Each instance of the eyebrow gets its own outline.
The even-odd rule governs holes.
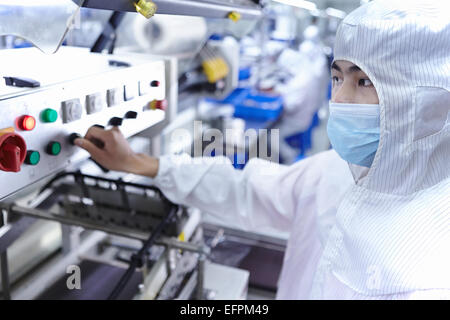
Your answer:
[[[356,72],[362,71],[358,66],[354,65],[350,67],[347,70],[347,72],[351,73]],[[340,72],[342,72],[341,68],[335,63],[337,62],[333,62],[331,66],[331,69],[334,69]]]

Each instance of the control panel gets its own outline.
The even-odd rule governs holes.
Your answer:
[[[167,74],[164,60],[147,60],[128,58],[127,67],[118,67],[108,62],[116,56],[89,53],[71,48],[67,54],[59,54],[55,63],[48,57],[37,51],[24,53],[19,49],[3,58],[0,50],[0,59],[25,55],[32,55],[37,69],[32,79],[39,77],[43,70],[57,75],[52,78],[47,75],[39,88],[0,88],[0,182],[0,200],[17,191],[51,174],[62,170],[70,164],[88,157],[88,153],[73,145],[73,136],[83,136],[92,125],[111,126],[118,126],[127,138],[165,120]],[[64,65],[71,62],[82,70],[64,73],[64,69],[58,69],[58,65]],[[39,58],[44,60],[39,65]],[[15,60],[10,62],[20,64]]]

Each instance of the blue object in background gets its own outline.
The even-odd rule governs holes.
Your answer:
[[[205,100],[219,104],[230,104],[234,106],[234,117],[246,120],[266,122],[278,119],[283,109],[283,100],[281,96],[275,95],[269,95],[262,93],[253,94],[251,88],[236,88],[233,92],[224,99],[220,100],[210,98]]]
[[[239,80],[246,80],[250,78],[251,76],[251,69],[250,67],[246,67],[244,68],[240,68],[239,71]]]
[[[328,100],[331,100],[332,90],[332,81],[330,80],[328,84],[327,96]]]
[[[223,40],[223,36],[219,34],[212,34],[211,36],[210,34],[209,40],[215,40],[220,41],[218,40]]]
[[[293,148],[299,149],[299,155],[295,161],[300,160],[304,158],[306,153],[312,146],[312,133],[313,129],[319,125],[319,120],[318,113],[316,112],[309,127],[306,131],[300,132],[285,138],[285,141]]]
[[[264,122],[278,119],[282,111],[283,107],[283,100],[281,96],[274,96],[258,93],[260,94],[250,94],[245,97],[245,99],[236,104],[235,107],[234,117],[250,120],[256,121],[260,121]]]
[[[29,48],[34,46],[31,43],[27,42],[21,42],[23,43],[15,44],[14,43],[14,47],[15,49],[22,48]]]
[[[293,161],[296,162],[297,162],[306,158],[307,157],[303,154],[299,154],[295,160]]]

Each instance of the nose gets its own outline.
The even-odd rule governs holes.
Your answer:
[[[344,81],[342,85],[334,89],[332,93],[332,97],[331,101],[337,103],[355,103],[356,93],[353,87]]]

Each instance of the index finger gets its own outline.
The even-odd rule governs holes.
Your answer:
[[[107,131],[106,131],[103,129],[96,126],[91,126],[86,133],[85,137],[86,139],[93,138],[104,140],[107,136]]]

